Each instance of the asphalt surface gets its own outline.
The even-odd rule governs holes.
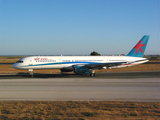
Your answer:
[[[132,101],[155,102],[160,102],[160,72],[137,72],[115,73],[100,73],[95,77],[83,76],[71,74],[35,74],[35,78],[31,78],[28,74],[23,74],[21,73],[17,75],[0,75],[0,100],[25,100],[30,101],[34,100],[39,101],[81,101]]]

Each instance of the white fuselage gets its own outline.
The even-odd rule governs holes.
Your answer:
[[[145,58],[138,57],[120,56],[33,56],[29,57],[26,57],[21,59],[16,62],[18,63],[13,64],[13,66],[11,67],[18,69],[63,69],[67,68],[68,69],[72,69],[72,66],[75,65],[95,64],[98,63],[114,63],[125,62],[124,64],[116,66],[108,67],[106,68],[118,68],[131,66],[147,62],[148,60]],[[104,68],[105,68],[105,66],[101,67]]]

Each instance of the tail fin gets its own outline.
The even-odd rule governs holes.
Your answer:
[[[126,56],[140,57],[143,57],[145,50],[146,47],[148,42],[149,36],[148,35],[144,35],[142,38],[135,46]]]

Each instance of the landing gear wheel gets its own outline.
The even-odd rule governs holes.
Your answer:
[[[96,73],[91,73],[90,75],[91,77],[96,76]]]
[[[30,71],[30,76],[33,77],[34,76],[33,71],[33,69],[29,69],[28,71]]]
[[[34,75],[32,71],[30,74],[31,77],[34,77]]]
[[[94,70],[92,69],[90,69],[90,75],[91,77],[96,76],[96,74]]]

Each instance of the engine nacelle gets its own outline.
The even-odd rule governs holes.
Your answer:
[[[89,72],[89,68],[88,68],[84,66],[79,66],[75,65],[77,66],[73,66],[73,70],[75,74],[88,74]]]

